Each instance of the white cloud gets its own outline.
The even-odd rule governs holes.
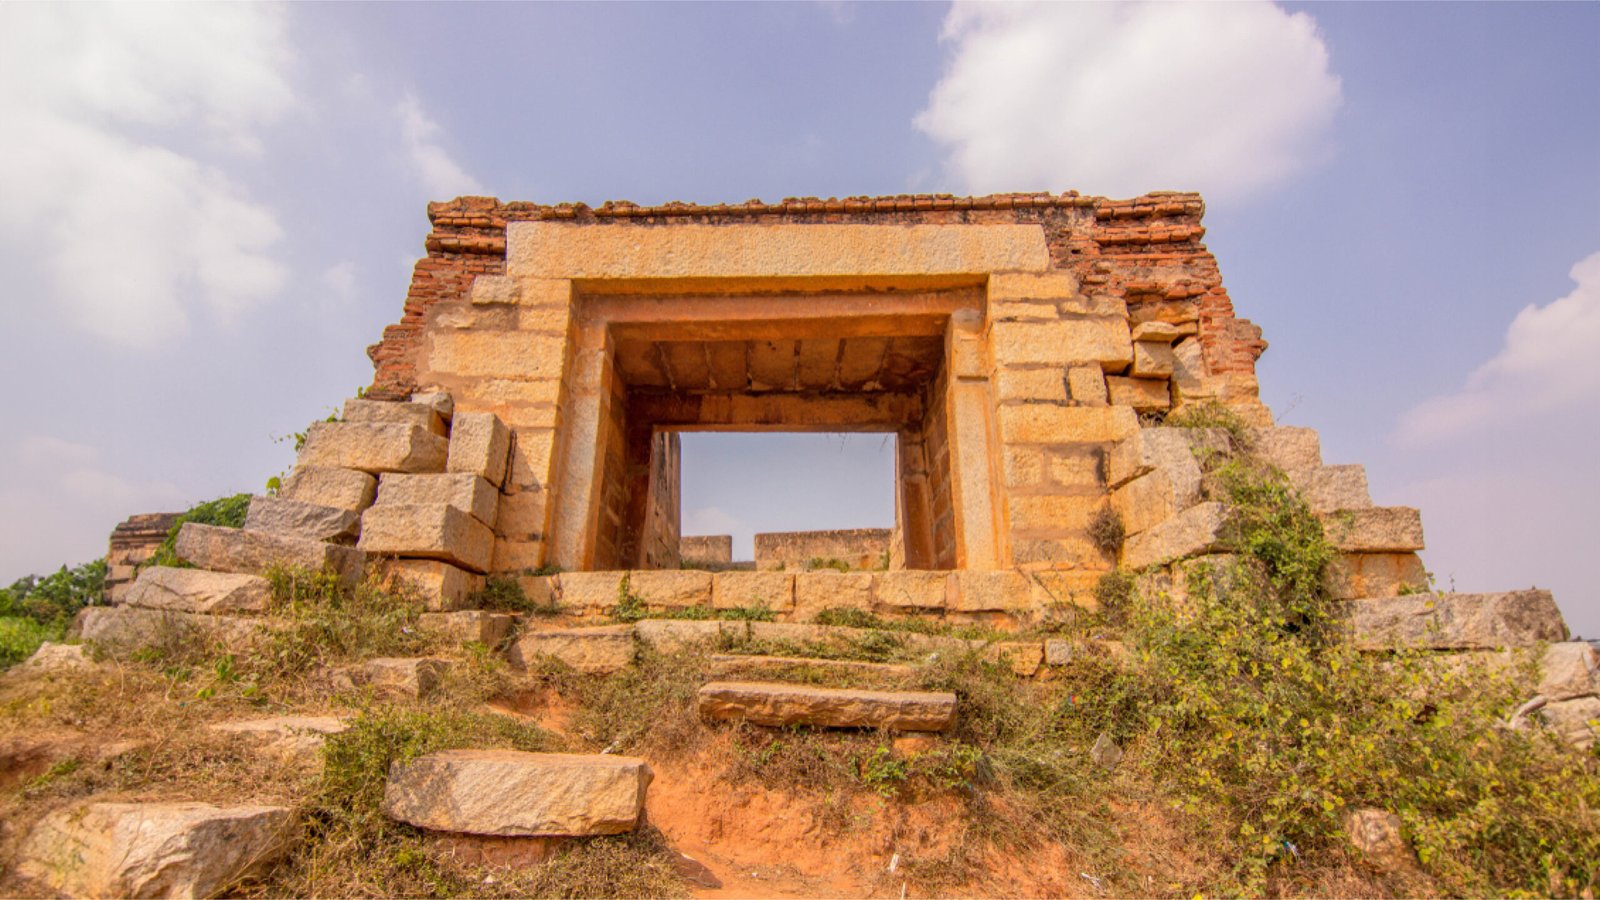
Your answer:
[[[287,111],[294,100],[284,73],[290,55],[280,8],[246,4],[173,5],[6,4],[0,10],[0,140],[0,232],[38,261],[65,313],[80,327],[112,342],[146,347],[183,332],[196,308],[224,320],[281,288],[287,272],[269,253],[282,233],[274,215],[220,170],[177,148],[190,130],[199,142],[233,153],[259,153],[258,130]]]
[[[462,169],[436,141],[440,128],[426,113],[414,95],[407,94],[397,106],[401,134],[411,172],[432,200],[445,200],[464,195],[480,195],[484,193],[482,185]]]
[[[1160,189],[1199,190],[1215,197],[1241,197],[1275,184],[1328,154],[1324,136],[1342,97],[1339,79],[1330,72],[1328,52],[1309,14],[1291,14],[1269,3],[1063,3],[1017,4],[957,2],[945,20],[942,40],[953,46],[952,60],[915,124],[947,149],[946,173],[964,189],[976,192],[1075,189],[1122,198]]]
[[[356,264],[349,260],[344,260],[322,272],[321,281],[327,287],[339,298],[348,298],[354,295],[357,284]]]
[[[684,511],[682,515],[681,533],[686,536],[731,534],[752,532],[751,526],[739,518],[718,507],[702,507]]]
[[[1600,366],[1595,363],[1595,348],[1600,345],[1600,251],[1575,264],[1569,273],[1577,286],[1571,293],[1544,306],[1528,305],[1511,321],[1502,350],[1473,373],[1460,391],[1431,399],[1415,407],[1402,418],[1396,436],[1402,445],[1417,445],[1561,409],[1587,409],[1593,406],[1593,397],[1600,392]]]

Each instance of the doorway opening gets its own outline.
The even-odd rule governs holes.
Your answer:
[[[681,480],[680,559],[688,566],[801,570],[810,568],[865,569],[886,568],[892,560],[897,520],[895,489],[897,438],[893,433],[695,432],[681,434]]]

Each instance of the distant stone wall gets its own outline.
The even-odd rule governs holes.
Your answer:
[[[686,536],[680,539],[680,555],[684,563],[696,565],[728,565],[732,563],[732,535]]]
[[[756,568],[760,570],[803,570],[815,563],[821,567],[836,567],[840,562],[852,570],[874,570],[887,568],[891,529],[845,529],[821,531],[777,533],[762,533],[754,535]]]
[[[149,513],[133,515],[116,526],[110,536],[107,557],[107,574],[104,584],[104,596],[110,602],[116,603],[132,580],[137,566],[150,558],[165,539],[180,513]]]

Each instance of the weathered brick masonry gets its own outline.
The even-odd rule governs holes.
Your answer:
[[[377,369],[368,397],[403,400],[416,388],[413,356],[427,310],[440,301],[466,299],[476,275],[505,275],[507,223],[523,221],[560,221],[666,227],[683,224],[734,225],[773,221],[801,224],[1038,224],[1044,228],[1053,266],[1076,275],[1087,295],[1125,301],[1131,323],[1163,321],[1199,335],[1207,371],[1228,378],[1239,397],[1255,397],[1255,362],[1267,346],[1254,322],[1236,316],[1214,256],[1202,244],[1204,203],[1195,193],[1154,193],[1125,201],[1068,194],[1008,194],[974,197],[931,195],[837,199],[797,198],[775,203],[643,206],[613,201],[596,208],[580,204],[545,205],[472,196],[428,205],[433,230],[425,240],[427,256],[417,262],[400,322],[386,328],[381,341],[367,349]]]

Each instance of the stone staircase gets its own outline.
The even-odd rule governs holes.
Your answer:
[[[584,572],[518,576],[523,591],[544,613],[519,615],[471,607],[493,565],[495,524],[508,457],[508,432],[493,414],[454,413],[448,395],[432,394],[404,402],[350,400],[341,421],[315,424],[278,496],[254,498],[241,530],[187,523],[178,534],[177,554],[197,568],[146,567],[112,607],[87,608],[76,625],[82,639],[124,649],[169,639],[175,627],[231,647],[249,647],[273,626],[269,567],[298,565],[355,583],[375,561],[385,576],[419,593],[428,608],[419,625],[448,645],[475,643],[501,650],[512,669],[527,670],[553,659],[582,674],[607,675],[635,665],[642,648],[668,653],[694,648],[704,653],[706,678],[696,693],[696,712],[704,722],[943,733],[955,726],[959,700],[951,693],[902,690],[930,661],[973,653],[1021,677],[1043,677],[1085,652],[1127,658],[1119,643],[1085,637],[975,640],[919,631],[822,625],[812,621],[823,609],[1012,626],[1063,598],[1048,573],[891,571],[869,572],[672,571]],[[1466,594],[1424,592],[1421,521],[1415,509],[1373,505],[1361,466],[1323,465],[1315,431],[1273,427],[1258,432],[1255,453],[1282,469],[1322,521],[1340,557],[1328,579],[1355,644],[1378,653],[1403,643],[1451,655],[1548,644],[1534,703],[1551,727],[1579,747],[1594,740],[1586,722],[1600,717],[1600,655],[1587,643],[1571,642],[1548,591]],[[23,873],[68,894],[206,896],[228,888],[283,855],[291,841],[295,814],[286,808],[154,802],[79,804],[41,821],[25,841]],[[390,770],[382,809],[395,820],[455,838],[544,841],[627,832],[639,827],[652,774],[645,760],[623,756],[464,749],[427,754]],[[1142,589],[1181,597],[1192,566],[1228,560],[1224,508],[1203,496],[1201,456],[1229,448],[1221,431],[1153,427],[1115,445],[1104,462],[1112,503],[1128,532],[1119,563],[1140,573]],[[339,718],[287,716],[215,725],[283,761],[314,759],[323,739],[347,727]],[[424,698],[451,663],[447,658],[371,659],[337,673],[334,685]],[[626,596],[647,617],[618,625],[610,617]],[[1096,742],[1095,759],[1121,754]],[[759,616],[715,618],[741,609]]]

